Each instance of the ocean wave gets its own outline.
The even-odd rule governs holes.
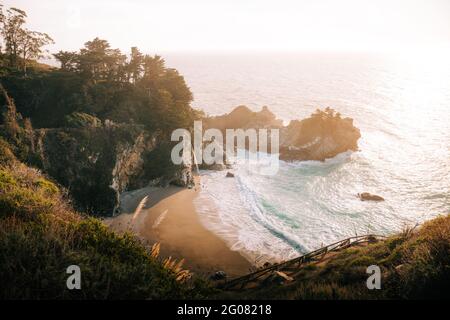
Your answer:
[[[280,118],[285,120],[306,118],[317,108],[331,106],[346,116],[352,117],[362,136],[359,142],[360,152],[347,152],[325,161],[280,162],[278,174],[271,176],[260,176],[255,163],[245,164],[238,161],[233,169],[236,178],[225,178],[225,172],[202,172],[203,187],[196,202],[202,221],[214,232],[224,238],[228,245],[252,260],[283,260],[304,250],[311,250],[344,237],[369,232],[388,234],[400,230],[406,225],[416,223],[450,211],[449,193],[450,143],[450,117],[447,108],[450,103],[450,96],[443,85],[442,77],[448,78],[450,69],[439,68],[437,76],[432,76],[433,69],[427,68],[428,77],[419,76],[408,65],[403,68],[400,60],[393,69],[390,60],[362,57],[352,61],[352,68],[341,68],[340,58],[348,62],[345,56],[331,56],[315,59],[299,55],[287,59],[276,57],[277,64],[273,64],[273,57],[262,58],[256,62],[235,55],[230,61],[230,67],[224,69],[217,59],[205,57],[201,59],[180,56],[178,68],[183,71],[194,91],[195,105],[206,106],[205,111],[211,114],[220,114],[231,111],[236,105],[248,103],[250,108],[258,109],[265,104]],[[365,191],[382,195],[387,201],[380,203],[362,202],[355,195]],[[206,71],[199,73],[199,65]]]

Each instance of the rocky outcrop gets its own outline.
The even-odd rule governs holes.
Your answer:
[[[191,166],[183,166],[174,172],[173,176],[169,177],[171,178],[167,180],[166,179],[165,184],[170,184],[181,187],[186,187],[190,188],[193,187],[194,183],[193,177],[192,168]]]
[[[149,181],[140,181],[143,176],[143,157],[145,153],[150,151],[155,147],[156,141],[148,133],[138,126],[115,126],[108,127],[67,129],[40,129],[35,132],[37,152],[41,168],[57,181],[68,189],[77,207],[87,212],[99,215],[109,215],[115,212],[119,206],[119,195],[131,185],[145,185]]]
[[[102,121],[94,116],[83,113],[74,113],[66,117],[67,127],[33,129],[29,119],[23,119],[17,111],[13,102],[0,83],[0,100],[7,105],[6,111],[0,115],[0,158],[6,162],[16,158],[32,166],[40,168],[49,176],[68,190],[74,205],[79,210],[95,215],[108,215],[115,214],[120,206],[120,194],[125,191],[140,188],[150,184],[161,186],[171,183],[183,187],[190,187],[193,183],[191,166],[176,166],[170,161],[171,142],[160,133],[150,133],[143,125],[127,124],[117,124],[109,120]],[[12,149],[5,147],[10,145],[11,141]]]
[[[140,185],[149,183],[146,181],[139,180],[142,176],[144,162],[143,155],[154,148],[155,144],[154,138],[152,140],[146,132],[141,132],[136,137],[133,143],[126,142],[124,143],[119,143],[116,147],[116,157],[114,166],[111,173],[112,177],[112,182],[110,186],[115,192],[116,202],[113,210],[113,214],[117,213],[120,206],[120,194],[127,190],[128,186],[133,182]]]
[[[251,128],[282,128],[283,124],[282,120],[277,119],[275,115],[265,106],[258,112],[254,112],[245,106],[238,106],[229,113],[224,115],[205,118],[203,121],[205,128],[215,128],[223,131],[226,129],[236,129],[240,128],[244,129]]]
[[[340,114],[327,107],[324,111],[318,110],[309,117],[301,121],[295,120],[290,122],[288,126],[284,128],[280,131],[280,158],[286,160],[318,160],[322,161],[328,158],[331,158],[342,152],[358,150],[358,141],[361,136],[359,129],[353,125],[353,119],[349,118],[342,118]]]
[[[225,129],[247,129],[251,128],[258,129],[279,129],[280,137],[280,159],[287,160],[317,160],[322,161],[328,158],[331,158],[342,152],[358,150],[358,141],[361,136],[359,129],[355,127],[351,118],[342,118],[340,114],[327,107],[324,111],[318,110],[308,118],[301,120],[293,120],[287,126],[283,126],[282,121],[278,119],[267,107],[263,107],[261,111],[255,112],[244,106],[239,106],[228,114],[220,116],[206,118],[204,121],[204,129],[217,128],[225,133]],[[268,141],[270,144],[270,137]]]
[[[190,187],[193,183],[192,171],[190,166],[174,166],[170,160],[170,149],[161,148],[161,139],[157,136],[151,134],[141,126],[135,125],[119,125],[111,123],[107,123],[98,127],[40,129],[35,130],[35,141],[38,166],[59,183],[68,189],[76,207],[81,210],[96,215],[112,215],[117,214],[120,207],[120,194],[125,191],[141,188],[149,185],[164,186],[171,184],[183,187]]]
[[[199,165],[199,169],[202,170],[209,170],[218,171],[222,171],[227,169],[227,165],[226,164],[216,163],[210,164],[210,165],[203,162],[203,163]],[[225,155],[224,158],[225,160]]]

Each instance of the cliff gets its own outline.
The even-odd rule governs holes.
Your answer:
[[[0,106],[3,102],[6,107],[0,118],[0,134],[9,144],[13,154],[23,162],[39,168],[68,190],[77,209],[96,215],[108,215],[115,214],[120,206],[119,194],[126,190],[144,187],[149,184],[160,185],[174,184],[186,187],[192,183],[191,167],[174,166],[170,159],[171,145],[159,130],[149,130],[146,126],[134,124],[117,124],[107,120],[103,121],[91,115],[83,113],[74,113],[66,117],[67,127],[33,129],[29,119],[23,119],[16,109],[14,102],[0,84]]]
[[[141,126],[133,125],[104,125],[99,127],[40,129],[34,131],[35,147],[38,160],[38,167],[55,179],[59,183],[68,189],[76,207],[83,211],[98,215],[116,215],[120,206],[120,193],[132,189],[141,188],[150,184],[157,186],[164,186],[171,184],[187,187],[192,183],[191,167],[176,166],[171,163],[170,154],[166,150],[164,140],[156,134],[151,134]]]
[[[119,206],[119,195],[131,185],[142,184],[143,160],[144,154],[153,150],[156,142],[141,127],[128,125],[110,126],[79,128],[37,129],[34,134],[36,150],[42,170],[51,176],[62,185],[68,189],[78,208],[84,211],[102,215],[113,214]]]

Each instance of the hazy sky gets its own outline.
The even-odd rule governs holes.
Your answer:
[[[80,0],[76,1],[56,0],[12,0],[0,2],[8,6],[13,6],[26,10],[29,16],[28,28],[49,33],[57,43],[50,50],[55,51],[60,49],[75,50],[96,36],[109,40],[112,46],[127,50],[132,46],[138,46],[142,51],[151,53],[174,51],[252,51],[256,50],[297,51],[303,50],[316,51],[356,50],[361,51],[385,51],[450,48],[450,0],[173,0]]]

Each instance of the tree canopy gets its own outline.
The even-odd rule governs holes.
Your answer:
[[[193,97],[184,79],[177,70],[166,67],[164,59],[160,56],[144,54],[136,47],[132,47],[128,55],[113,47],[107,40],[97,37],[87,42],[77,51],[60,51],[52,55],[61,66],[57,68],[32,68],[43,55],[45,46],[53,42],[50,36],[42,32],[32,31],[25,28],[27,13],[17,8],[0,9],[0,20],[2,43],[0,50],[0,81],[14,100],[18,111],[26,118],[30,118],[34,127],[63,127],[67,125],[67,117],[76,114],[83,114],[97,118],[103,122],[109,120],[119,123],[133,123],[143,125],[151,131],[159,131],[167,138],[175,128],[191,128],[194,120],[199,116],[199,112],[190,107]]]
[[[43,57],[46,51],[44,47],[49,44],[53,43],[53,39],[48,34],[36,31],[32,31],[26,28],[25,26],[27,15],[25,11],[15,8],[9,8],[4,11],[2,4],[0,6],[0,33],[2,37],[2,45],[0,48],[0,53],[2,56],[2,64],[5,64],[9,67],[18,69],[26,74],[28,65],[31,60],[35,60]]]

